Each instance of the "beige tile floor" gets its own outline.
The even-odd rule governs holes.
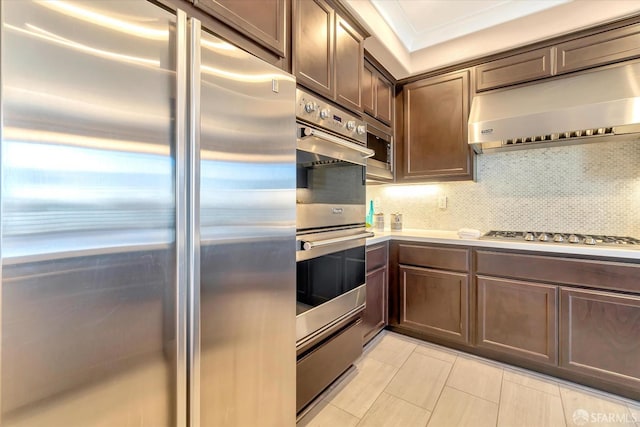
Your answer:
[[[383,330],[366,348],[363,355],[349,371],[316,400],[317,404],[298,421],[298,427],[340,427],[344,426],[375,427],[379,426],[392,427],[446,427],[469,426],[515,427],[519,426],[548,427],[599,426],[640,427],[640,402],[628,400],[561,380],[473,356]]]

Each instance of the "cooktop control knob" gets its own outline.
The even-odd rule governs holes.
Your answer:
[[[356,128],[356,124],[355,121],[348,121],[346,125],[346,127],[348,131],[352,131]]]
[[[525,241],[531,241],[535,240],[535,237],[533,233],[529,232],[527,232],[524,237]]]
[[[585,244],[590,245],[595,245],[596,243],[596,239],[590,236],[586,236],[584,242]]]
[[[324,120],[325,119],[326,119],[330,116],[330,112],[329,109],[325,109],[327,108],[323,109],[322,109],[320,113],[320,118]]]
[[[555,242],[560,243],[565,241],[564,236],[561,234],[558,233],[554,235],[553,240]]]
[[[539,241],[545,242],[549,240],[549,235],[546,233],[542,233],[538,238]]]
[[[574,243],[572,244],[578,243],[580,242],[580,238],[577,236],[573,234],[569,236],[568,241],[570,243]]]
[[[366,133],[366,126],[362,125],[359,125],[356,130],[358,135],[362,135]]]

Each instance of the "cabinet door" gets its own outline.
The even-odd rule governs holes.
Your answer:
[[[557,286],[478,276],[477,280],[478,316],[477,327],[478,347],[486,348],[518,357],[553,365],[557,363]]]
[[[468,275],[415,267],[410,267],[401,265],[399,270],[400,274],[400,325],[426,334],[439,337],[454,342],[469,344],[468,323]]]
[[[472,179],[472,153],[468,145],[467,124],[469,109],[469,70],[421,80],[404,86],[404,133],[401,162],[402,163],[398,176],[402,180]]]
[[[381,121],[391,126],[392,114],[393,86],[394,85],[381,75],[379,73],[377,78],[376,105],[376,118]]]
[[[297,82],[317,92],[330,98],[334,98],[334,11],[324,0],[297,0],[294,16],[294,62],[293,67]]]
[[[336,14],[335,40],[336,94],[336,101],[344,106],[357,111],[362,111],[361,93],[364,50],[363,43],[363,37],[357,32],[343,19]]]
[[[363,313],[362,317],[363,337],[363,343],[367,342],[377,334],[386,325],[387,289],[387,268],[385,266],[367,273],[366,280],[366,308]]]
[[[561,288],[560,335],[560,363],[561,367],[583,374],[620,383],[640,390],[640,297],[628,295],[568,288]]]
[[[377,82],[375,71],[368,62],[365,62],[363,67],[362,86],[362,106],[364,111],[370,115],[375,117],[376,114]]]
[[[552,48],[544,48],[512,56],[480,65],[476,67],[476,91],[481,91],[515,84],[551,76],[553,72],[551,65],[552,52]]]
[[[557,48],[557,73],[560,74],[634,58],[640,56],[640,23],[600,33],[559,44]]]
[[[253,40],[269,49],[281,57],[285,56],[285,41],[286,4],[285,0],[193,0],[195,6],[219,18],[240,32],[248,36]]]

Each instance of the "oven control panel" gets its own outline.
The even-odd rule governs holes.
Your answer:
[[[358,117],[343,110],[316,96],[310,94],[298,88],[296,94],[296,116],[298,120],[303,120],[319,127],[356,141],[365,146],[367,138],[366,130],[366,123]]]

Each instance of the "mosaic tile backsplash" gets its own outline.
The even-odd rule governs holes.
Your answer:
[[[640,140],[636,137],[628,140],[559,147],[541,148],[479,155],[476,159],[477,182],[456,182],[419,185],[367,185],[367,200],[375,200],[376,211],[385,213],[385,223],[388,230],[390,213],[403,213],[403,228],[456,230],[463,227],[479,229],[484,232],[493,229],[505,230],[567,232],[629,236],[640,238]],[[447,200],[446,210],[438,207],[444,196]]]

